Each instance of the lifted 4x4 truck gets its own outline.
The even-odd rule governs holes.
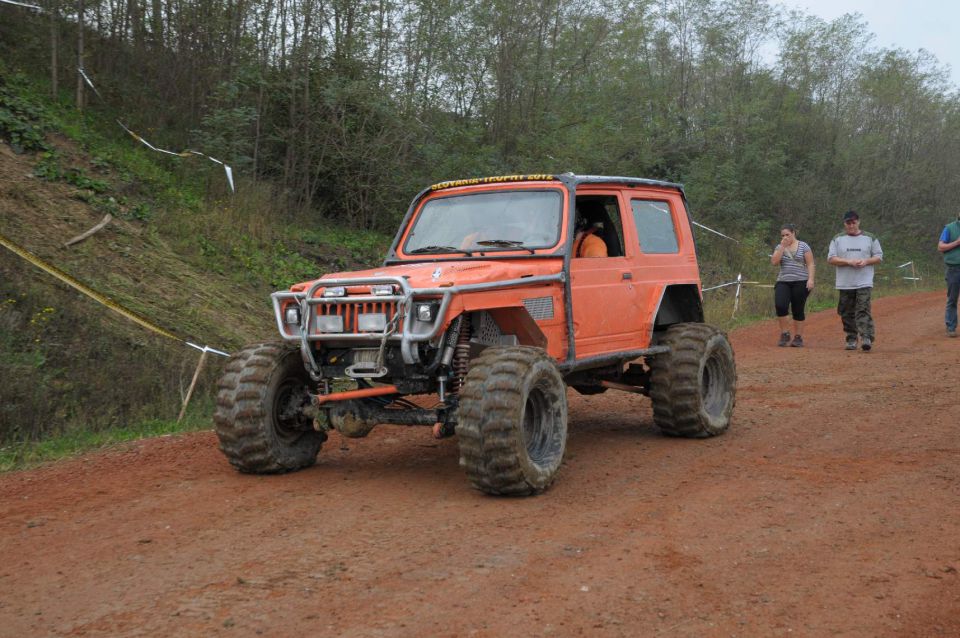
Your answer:
[[[568,429],[567,385],[586,395],[621,390],[650,396],[655,424],[668,436],[709,437],[726,431],[735,404],[736,372],[732,348],[723,332],[704,323],[697,258],[682,186],[648,179],[561,174],[492,177],[439,183],[419,193],[412,203],[382,267],[366,271],[330,274],[271,295],[281,342],[252,345],[232,356],[219,383],[215,424],[222,451],[239,471],[255,473],[287,472],[312,465],[331,428],[348,437],[365,437],[377,423],[431,426],[435,437],[457,435],[462,466],[474,487],[491,494],[527,495],[543,491],[554,479],[563,461]],[[587,235],[597,257],[581,257]]]

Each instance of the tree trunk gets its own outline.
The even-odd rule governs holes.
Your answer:
[[[163,13],[161,0],[152,0],[151,5],[152,10],[151,17],[151,37],[153,45],[158,48],[163,45]]]
[[[55,101],[58,96],[58,89],[59,63],[58,59],[59,41],[59,0],[52,0],[50,23],[50,37],[51,67],[50,71],[51,75],[51,91],[52,97]]]
[[[85,26],[84,17],[85,9],[84,0],[78,0],[78,25],[77,48],[77,65],[78,71],[77,75],[76,98],[76,108],[82,111],[85,106],[84,78],[78,70],[84,70],[84,34]]]

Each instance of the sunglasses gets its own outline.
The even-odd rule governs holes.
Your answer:
[[[853,224],[858,222],[860,220],[856,219],[852,219],[850,220],[846,220],[845,219],[844,224]]]

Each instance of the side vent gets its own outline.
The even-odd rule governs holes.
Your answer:
[[[535,320],[541,320],[552,319],[554,315],[553,297],[549,296],[545,297],[531,298],[522,300],[524,305],[531,317]]]

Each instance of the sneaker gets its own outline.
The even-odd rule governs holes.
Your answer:
[[[861,347],[864,352],[869,352],[872,348],[872,340],[869,338],[863,338],[862,341]]]
[[[789,345],[790,341],[790,332],[783,332],[780,336],[778,344],[779,347],[785,347]]]
[[[957,337],[957,333],[956,329],[952,330],[948,329],[946,332],[946,336],[950,338],[955,338]]]
[[[856,339],[847,339],[845,349],[848,350],[856,350],[857,348],[857,343]]]
[[[791,347],[802,347],[804,346],[803,339],[801,335],[795,335],[792,342],[790,344]]]

